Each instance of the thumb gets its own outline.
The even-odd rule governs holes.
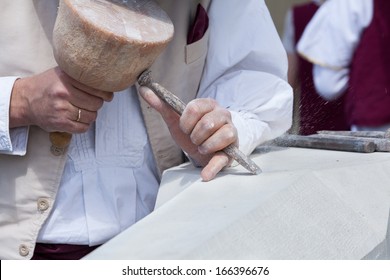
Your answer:
[[[175,119],[177,120],[179,116],[173,109],[156,95],[152,90],[147,87],[143,86],[142,85],[139,89],[139,93],[146,102],[153,108],[160,113],[166,122],[169,120]]]
[[[142,86],[139,88],[139,92],[142,97],[151,107],[155,109],[159,112],[162,110],[163,110],[163,101],[159,99],[157,95],[150,89],[147,87]]]

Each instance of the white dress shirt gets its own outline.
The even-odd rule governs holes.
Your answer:
[[[313,72],[314,82],[317,90],[325,99],[332,100],[337,98],[344,92],[348,85],[349,77],[349,66],[362,32],[371,22],[373,15],[373,0],[330,0],[323,4],[306,28],[304,33],[298,44],[298,52],[310,61],[314,63]]]
[[[116,93],[113,101],[105,104],[99,112],[97,121],[86,133],[74,135],[69,150],[68,160],[64,171],[55,206],[39,235],[38,242],[94,245],[103,243],[151,212],[153,209],[159,185],[158,175],[141,114],[134,86],[120,93]],[[256,0],[246,1],[244,6],[240,1],[214,0],[210,9],[210,31],[209,52],[199,92],[199,97],[213,97],[223,106],[229,107],[232,113],[234,123],[238,131],[240,147],[245,153],[249,153],[259,144],[283,133],[291,123],[292,91],[286,82],[287,68],[286,55],[264,2]],[[8,132],[8,109],[12,82],[8,80],[10,84],[5,88],[0,88],[2,96],[0,100],[0,149],[2,153],[20,154],[26,149],[27,133],[15,135]],[[234,21],[238,32],[229,32],[230,40],[226,41],[225,21]],[[0,85],[4,83],[8,78],[0,78]],[[261,96],[252,93],[261,91]],[[237,68],[241,71],[230,71]],[[286,111],[285,103],[289,105]]]

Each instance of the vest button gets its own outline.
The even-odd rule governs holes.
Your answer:
[[[19,254],[24,257],[27,257],[25,256],[29,255],[29,250],[27,246],[23,244],[21,246],[20,244],[19,250]]]
[[[49,207],[49,205],[50,205],[48,200],[43,198],[39,198],[37,202],[38,210],[42,212],[46,211]]]

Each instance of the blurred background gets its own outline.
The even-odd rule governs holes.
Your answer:
[[[282,35],[284,22],[287,11],[293,4],[308,2],[308,0],[265,0],[266,3],[269,9],[276,26],[280,35]]]
[[[284,26],[286,18],[287,11],[294,5],[304,3],[308,3],[310,0],[265,0],[279,34],[282,39],[284,31]],[[294,98],[294,107],[293,120],[293,124],[289,132],[293,134],[299,134],[300,124],[299,107],[299,103],[298,98]],[[294,88],[295,93],[298,91]]]

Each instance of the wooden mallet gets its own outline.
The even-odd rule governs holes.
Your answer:
[[[60,0],[58,13],[53,33],[53,50],[55,58],[60,68],[71,77],[80,82],[95,89],[112,92],[120,91],[134,84],[141,72],[149,67],[172,39],[174,32],[174,27],[169,17],[154,0],[131,0],[127,1],[113,0],[99,0],[95,1],[75,0]],[[51,149],[53,154],[62,155],[70,142],[71,134],[62,132],[51,132],[50,137],[52,145]]]

